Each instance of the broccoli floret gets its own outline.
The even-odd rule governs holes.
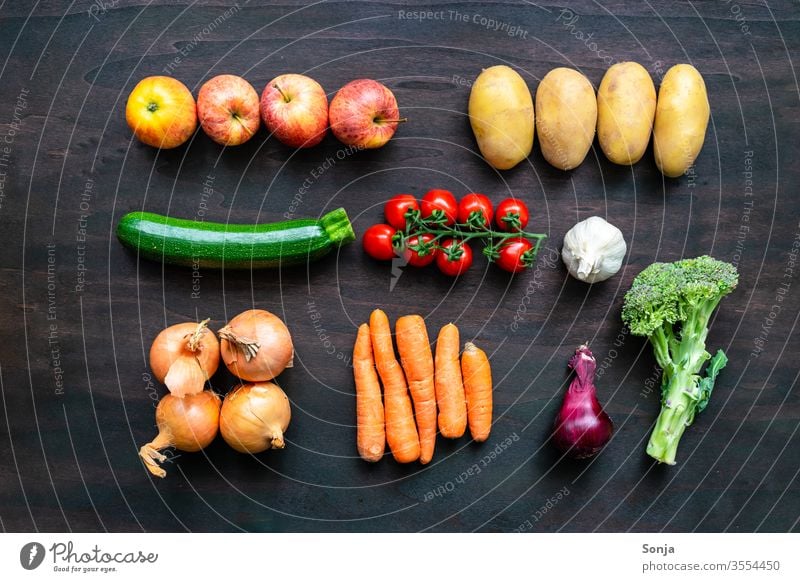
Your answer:
[[[674,464],[677,446],[685,428],[693,422],[695,414],[702,411],[706,406],[717,375],[728,361],[721,349],[707,367],[705,379],[699,376],[700,368],[711,357],[705,347],[709,320],[720,300],[735,289],[738,282],[738,274],[734,265],[706,256],[667,263],[652,263],[637,276],[625,298],[621,317],[633,334],[648,337],[653,347],[657,363],[663,369],[661,411],[647,447],[647,453],[661,462]]]

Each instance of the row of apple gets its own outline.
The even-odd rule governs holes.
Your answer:
[[[302,74],[283,74],[267,83],[260,98],[252,85],[240,76],[225,74],[212,78],[202,85],[195,100],[190,90],[178,80],[168,76],[151,76],[140,81],[129,95],[126,107],[126,120],[134,135],[145,144],[163,149],[175,148],[186,142],[194,133],[198,123],[211,139],[224,146],[242,145],[254,136],[261,124],[282,143],[293,148],[312,147],[322,141],[329,128],[341,142],[362,149],[382,147],[393,135],[401,119],[395,95],[386,87],[374,79],[356,79],[340,89],[329,104],[326,93],[318,82]]]

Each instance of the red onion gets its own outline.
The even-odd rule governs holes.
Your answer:
[[[597,399],[594,381],[596,361],[586,344],[580,346],[570,360],[569,365],[576,373],[565,395],[563,403],[554,423],[553,442],[563,453],[574,458],[581,459],[592,457],[600,451],[610,439],[613,431],[613,424],[610,418],[604,411]]]

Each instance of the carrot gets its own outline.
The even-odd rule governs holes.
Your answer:
[[[413,400],[420,445],[420,462],[425,465],[433,458],[437,429],[437,413],[434,383],[434,364],[424,319],[418,315],[408,315],[398,319],[396,323],[396,339],[401,361]]]
[[[436,398],[439,410],[438,419],[439,430],[445,438],[459,438],[464,434],[467,423],[467,414],[465,396],[459,360],[459,335],[458,328],[451,323],[444,326],[440,331],[437,341],[435,359],[435,388]]]
[[[376,366],[384,387],[384,397],[386,437],[395,460],[401,463],[408,463],[417,460],[420,455],[420,445],[405,377],[401,368],[395,357],[388,317],[381,309],[375,309],[370,316],[370,333]]]
[[[492,419],[492,381],[490,364],[485,352],[469,341],[464,347],[461,360],[469,426],[472,437],[476,442],[486,441],[491,431]]]
[[[370,337],[370,330],[368,324],[362,324],[359,328],[353,352],[353,365],[356,390],[357,424],[357,447],[360,455],[365,461],[376,462],[382,458],[385,448],[384,410],[381,394],[381,389],[375,368]]]

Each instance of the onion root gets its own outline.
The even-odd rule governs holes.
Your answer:
[[[167,456],[158,451],[172,445],[172,438],[165,433],[159,433],[155,439],[150,443],[143,445],[139,451],[139,455],[149,472],[153,475],[162,478],[166,477],[166,471],[158,465],[167,460]]]
[[[221,402],[220,397],[212,391],[205,390],[197,394],[191,394],[184,397],[168,394],[162,398],[156,409],[156,424],[159,432],[154,439],[140,448],[139,455],[149,472],[156,477],[162,478],[166,476],[166,471],[159,465],[167,460],[167,456],[159,451],[172,446],[179,450],[187,452],[196,452],[202,450],[212,442],[218,433]]]

